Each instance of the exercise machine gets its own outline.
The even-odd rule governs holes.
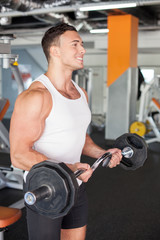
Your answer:
[[[7,187],[17,189],[22,189],[23,185],[23,171],[13,167],[10,163],[11,163],[10,158],[10,154],[9,135],[8,131],[5,127],[2,122],[2,120],[5,114],[9,107],[9,100],[4,98],[0,98],[0,153],[3,159],[0,164],[0,189]]]
[[[88,69],[84,69],[76,71],[75,72],[73,78],[76,83],[82,88],[86,90],[88,97],[88,103],[91,110],[92,108],[92,103],[91,105],[92,101],[92,69],[90,68]],[[87,133],[90,134],[92,130],[91,127],[91,123],[88,128]]]
[[[160,105],[159,96],[160,88],[159,83],[160,79],[157,77],[152,80],[149,84],[145,84],[145,83],[141,85],[141,95],[140,100],[139,111],[137,120],[133,122],[130,126],[130,133],[136,133],[141,136],[145,137],[147,143],[160,142],[160,134],[159,127],[154,118],[154,114],[153,114],[156,110],[156,112],[160,117]]]
[[[2,189],[6,187],[17,189],[22,189],[23,187],[23,171],[14,167],[11,165],[10,156],[10,152],[9,135],[8,131],[2,122],[4,116],[8,109],[10,104],[8,99],[0,97],[0,153],[3,160],[3,162],[1,160],[0,165],[0,189]],[[5,35],[1,34],[0,37],[0,58],[2,61],[2,67],[5,69],[11,68],[13,74],[17,83],[18,89],[18,94],[20,94],[24,89],[23,81],[22,80],[18,67],[18,55],[12,54],[11,53],[11,40],[15,39],[15,37],[13,34],[9,34]],[[4,161],[5,159],[6,161],[5,163]]]

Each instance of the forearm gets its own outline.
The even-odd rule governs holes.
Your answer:
[[[20,169],[28,171],[30,170],[32,166],[43,161],[47,160],[47,157],[44,155],[31,149],[31,150],[27,152],[22,154],[18,153],[15,154],[11,153],[11,159],[13,166],[14,166]],[[90,168],[89,164],[77,162],[78,163],[70,164],[65,164],[74,172],[79,169],[83,169],[86,171],[78,178],[81,180],[86,183],[92,174],[92,170]]]
[[[20,169],[28,171],[30,170],[32,166],[36,164],[45,160],[47,160],[47,157],[44,155],[32,149],[28,150],[30,151],[23,151],[23,153],[21,152],[14,152],[14,154],[11,150],[11,161],[13,165],[14,166]]]
[[[106,150],[102,148],[96,144],[95,144],[91,138],[87,133],[86,135],[86,139],[85,144],[82,151],[82,154],[93,158],[98,158],[106,152],[108,150]]]
[[[109,168],[116,167],[119,163],[120,165],[120,162],[122,158],[121,150],[116,148],[109,149],[107,150],[103,149],[94,143],[90,137],[88,136],[90,135],[86,135],[86,139],[84,147],[82,153],[83,154],[93,158],[97,158],[101,157],[104,153],[109,152],[111,153],[112,158],[111,158],[108,166],[111,167]]]

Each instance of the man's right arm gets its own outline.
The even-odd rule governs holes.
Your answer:
[[[21,169],[25,170],[29,170],[35,164],[42,161],[46,160],[47,158],[46,156],[36,151],[32,148],[35,141],[39,139],[44,129],[45,120],[49,113],[48,108],[49,107],[45,108],[46,97],[46,93],[42,90],[27,90],[20,95],[17,99],[15,105],[14,111],[11,119],[10,132],[10,147],[11,161],[14,166]]]
[[[14,111],[12,115],[10,129],[10,149],[11,161],[14,166],[23,170],[29,171],[32,166],[42,161],[47,160],[47,156],[44,155],[38,152],[33,149],[34,142],[38,140],[42,134],[44,129],[45,124],[45,120],[48,116],[50,112],[52,105],[52,100],[49,94],[44,93],[46,92],[40,91],[33,90],[27,91],[22,93],[17,99],[15,105]],[[93,172],[88,164],[78,162],[74,164],[66,164],[72,171],[76,171],[78,169],[84,169],[88,170],[79,177],[82,181],[87,182]]]

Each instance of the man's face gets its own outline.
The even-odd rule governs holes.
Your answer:
[[[74,31],[66,31],[65,33],[61,35],[59,43],[60,56],[61,62],[65,67],[67,67],[73,71],[74,70],[82,69],[84,65],[83,64],[83,57],[86,51],[84,49],[82,40],[78,33]]]

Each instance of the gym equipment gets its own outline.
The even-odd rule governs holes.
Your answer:
[[[9,135],[8,131],[2,122],[2,120],[8,109],[10,105],[10,103],[8,99],[4,98],[0,98],[0,151],[3,152],[9,153],[10,152]]]
[[[92,69],[90,68],[86,69],[82,69],[74,72],[73,76],[74,80],[78,85],[79,86],[82,88],[86,90],[88,97],[88,101],[89,107],[92,111],[92,79],[93,81],[92,77],[93,77]],[[91,124],[90,124],[87,130],[87,133],[90,134],[92,132],[92,128]]]
[[[139,135],[140,136],[145,136],[146,140],[147,143],[158,142],[160,142],[160,130],[153,117],[152,112],[155,111],[160,114],[160,103],[158,98],[159,98],[159,84],[160,79],[156,78],[155,78],[149,83],[151,84],[142,84],[141,87],[141,93],[139,111],[137,121],[132,122],[129,129],[130,133],[135,133]],[[155,135],[151,137],[151,131]],[[149,137],[149,132],[150,134],[150,140],[146,138]]]
[[[120,165],[123,169],[128,170],[135,170],[142,166],[147,158],[147,145],[144,139],[140,136],[136,134],[135,134],[128,133],[124,134],[115,140],[114,147],[116,147],[122,150],[124,146],[130,146],[134,153],[130,158],[126,158],[126,156],[124,155],[121,160]]]
[[[15,39],[15,36],[12,34],[0,34],[0,59],[4,60],[3,61],[3,68],[7,69],[8,68],[10,67],[11,62],[17,61],[18,57],[18,55],[12,54],[11,53],[11,40]]]
[[[2,162],[0,164],[0,189],[7,187],[18,189],[23,189],[23,171],[19,169],[15,168],[11,165],[10,164],[10,152],[9,135],[8,131],[3,124],[1,120],[2,120],[5,114],[8,109],[10,104],[8,99],[4,98],[0,98],[0,149],[1,159],[8,160],[9,164],[7,167],[5,162],[3,167]],[[15,39],[15,36],[12,34],[0,34],[0,60],[2,60],[2,67],[6,69],[8,69],[10,66],[13,73],[18,86],[18,93],[22,92],[24,89],[23,81],[22,81],[19,70],[18,69],[18,65],[17,61],[18,59],[18,55],[12,54],[11,53],[11,40]]]
[[[11,68],[13,74],[17,83],[18,89],[18,94],[19,94],[24,90],[24,86],[22,78],[20,72],[18,68],[18,55],[12,54],[11,53],[11,40],[15,39],[16,37],[12,34],[0,34],[0,59],[2,59],[3,63],[2,67],[5,69]]]
[[[60,217],[65,216],[73,206],[76,199],[77,192],[78,188],[78,184],[76,178],[86,170],[81,169],[73,172],[63,163],[55,163],[51,160],[47,160],[37,164],[32,167],[27,176],[24,190],[25,194],[24,198],[27,205],[31,210],[49,218],[54,219]],[[122,149],[123,160],[122,165],[124,169],[135,169],[143,165],[144,161],[144,156],[147,157],[147,149],[142,138],[134,134],[127,135],[123,135],[116,140],[116,147]],[[98,159],[96,161],[91,167],[93,171],[102,163],[103,168],[108,165],[112,156],[112,153],[107,152]]]
[[[18,67],[18,62],[16,61],[12,63],[11,62],[10,66],[15,79],[17,83],[18,89],[18,94],[19,94],[24,91],[25,87],[24,89],[24,84],[22,79],[20,71]]]
[[[0,190],[6,187],[16,189],[22,190],[23,188],[23,171],[19,169],[15,168],[12,167],[12,165],[10,166],[0,166]]]
[[[147,130],[146,127],[145,123],[137,121],[133,122],[130,126],[130,133],[136,133],[140,136],[144,136],[145,135]]]
[[[29,203],[29,208],[38,213],[53,219],[56,218],[61,217],[66,215],[74,204],[78,188],[78,184],[75,177],[73,172],[63,163],[58,164],[50,161],[45,161],[35,165],[30,171],[27,176],[26,181],[25,187],[24,191],[26,192],[25,197],[25,202]],[[39,199],[43,199],[42,201]]]
[[[1,157],[4,161],[4,167],[2,164],[2,160],[0,163],[0,189],[7,187],[18,189],[23,189],[23,171],[13,167],[14,166],[10,165],[10,152],[9,135],[8,131],[1,121],[3,118],[5,114],[8,109],[10,104],[8,99],[4,98],[0,98],[0,151]],[[8,163],[9,161],[9,165],[7,165]]]
[[[22,214],[21,210],[16,208],[4,207],[0,206],[0,240],[4,240],[4,231],[6,231],[8,226],[14,223],[20,219]]]
[[[150,114],[147,118],[148,121],[152,129],[155,136],[152,138],[148,140],[146,140],[147,143],[158,142],[160,142],[160,130],[158,128],[158,126],[157,126],[155,121],[152,115]],[[150,108],[151,107],[154,109],[160,114],[160,103],[158,99],[154,98],[153,97],[150,104]]]

